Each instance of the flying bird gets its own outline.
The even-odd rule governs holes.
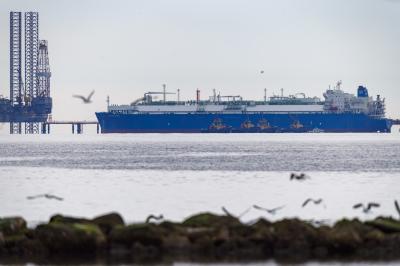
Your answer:
[[[304,181],[305,179],[309,179],[309,177],[303,173],[299,174],[291,173],[290,178],[291,182],[293,180]]]
[[[86,97],[79,95],[73,95],[73,97],[81,99],[84,102],[82,103],[88,104],[92,102],[91,99],[91,98],[93,95],[95,91],[94,90]]]
[[[394,204],[396,209],[400,217],[400,207],[398,202],[397,201],[396,199],[394,202]]]
[[[222,210],[226,215],[231,217],[240,218],[246,214],[250,211],[252,207],[250,207],[245,210],[240,214],[237,216],[234,215],[230,212],[229,212],[223,205]]]
[[[39,198],[54,199],[54,200],[63,201],[63,198],[53,195],[49,194],[40,194],[38,195],[32,196],[28,196],[27,199],[30,200],[36,199]]]
[[[353,209],[357,209],[362,208],[362,210],[365,214],[366,213],[370,212],[372,208],[376,208],[380,207],[380,204],[378,203],[370,202],[366,205],[365,205],[362,203],[355,204],[353,207]]]
[[[309,198],[307,199],[303,202],[302,207],[304,207],[309,203],[311,202],[315,204],[316,205],[317,205],[321,204],[323,200],[322,198],[318,199],[315,199]]]
[[[150,215],[146,218],[145,224],[146,223],[150,223],[151,221],[152,220],[159,221],[163,219],[164,218],[162,214],[157,216],[156,216],[152,214]]]
[[[249,212],[252,208],[253,207],[250,207],[248,208],[241,213],[238,217],[239,218],[240,218]]]
[[[234,215],[232,215],[223,205],[222,210],[227,216],[234,217]]]
[[[261,70],[260,73],[263,74],[264,72],[264,70]]]
[[[275,215],[277,211],[278,211],[284,208],[286,206],[282,205],[284,206],[275,207],[277,208],[268,209],[257,205],[253,205],[253,209],[254,208],[258,210],[265,211],[272,215]]]

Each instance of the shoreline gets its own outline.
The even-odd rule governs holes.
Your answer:
[[[206,262],[249,262],[270,260],[295,262],[318,261],[391,261],[400,259],[400,221],[390,217],[379,217],[373,220],[362,222],[356,219],[351,220],[343,219],[330,226],[294,219],[287,219],[271,222],[262,218],[251,224],[244,224],[232,215],[218,215],[206,212],[194,215],[179,223],[167,221],[158,222],[154,216],[142,223],[126,224],[118,213],[109,213],[92,219],[54,215],[48,223],[43,223],[33,228],[28,228],[25,220],[21,217],[0,218],[0,262],[38,262],[42,261],[56,263],[67,259],[73,264],[90,261],[141,262],[174,262],[183,261]]]

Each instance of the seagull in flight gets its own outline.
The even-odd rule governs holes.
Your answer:
[[[394,204],[396,209],[400,217],[400,207],[398,202],[397,201],[396,199],[394,202]]]
[[[321,204],[323,200],[321,199],[323,198],[315,199],[309,198],[303,202],[302,207],[304,207],[309,203],[311,202],[315,204],[316,205],[317,205]]]
[[[253,209],[254,208],[258,210],[265,211],[272,215],[275,215],[277,211],[278,211],[284,208],[286,206],[282,205],[284,206],[275,207],[277,208],[268,209],[257,205],[253,205]]]
[[[309,179],[309,177],[303,173],[299,174],[291,173],[290,178],[291,182],[293,180],[304,181],[305,179]]]
[[[242,212],[242,213],[237,216],[234,215],[230,212],[229,212],[223,205],[222,210],[226,215],[231,217],[240,218],[246,214],[251,210],[251,207],[248,208]]]
[[[91,98],[93,95],[95,91],[94,90],[86,97],[79,95],[73,95],[73,97],[81,99],[83,102],[83,103],[87,104],[92,103]]]
[[[49,194],[40,194],[38,195],[32,196],[28,196],[27,199],[30,200],[36,199],[39,198],[54,199],[54,200],[63,201],[63,198],[53,195]]]
[[[362,203],[355,204],[353,207],[353,209],[357,209],[362,208],[362,210],[364,213],[368,213],[370,212],[372,208],[376,208],[380,207],[380,204],[379,203],[369,202],[369,203],[365,205]]]

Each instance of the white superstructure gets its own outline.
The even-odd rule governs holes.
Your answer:
[[[334,89],[328,89],[323,95],[325,99],[324,107],[324,111],[329,112],[333,112],[342,113],[346,112],[355,113],[361,113],[378,116],[384,116],[385,112],[385,106],[384,99],[381,99],[379,94],[375,100],[368,95],[368,91],[365,87],[361,86],[358,87],[357,96],[347,93],[340,89],[341,82],[338,82]]]
[[[368,96],[368,90],[364,87],[359,85],[357,97],[353,94],[347,93],[340,89],[341,82],[338,82],[334,89],[329,89],[323,94],[325,101],[321,101],[318,97],[307,97],[302,93],[298,93],[303,97],[289,96],[271,96],[267,102],[266,97],[264,101],[249,101],[243,100],[241,96],[226,96],[214,95],[209,100],[201,101],[199,95],[200,91],[197,90],[197,101],[179,101],[179,96],[177,101],[166,101],[166,94],[174,94],[172,93],[167,93],[164,86],[163,92],[151,92],[145,93],[144,97],[138,99],[127,105],[108,105],[108,111],[115,113],[183,113],[181,114],[201,112],[214,113],[301,113],[315,112],[324,113],[343,113],[347,112],[354,113],[361,113],[383,117],[385,112],[384,99],[382,100],[378,95],[376,100]],[[153,101],[153,94],[163,94],[163,100],[159,101]]]

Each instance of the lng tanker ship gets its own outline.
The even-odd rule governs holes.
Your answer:
[[[97,112],[96,116],[100,124],[102,133],[236,133],[258,133],[295,132],[390,132],[391,126],[391,121],[385,118],[385,100],[378,95],[375,99],[368,95],[367,87],[359,86],[356,95],[344,92],[340,87],[341,83],[339,82],[334,88],[326,90],[323,101],[317,97],[306,97],[303,93],[287,96],[282,95],[269,97],[264,96],[264,101],[245,100],[239,96],[222,96],[215,93],[207,100],[200,100],[200,91],[197,89],[197,98],[193,101],[180,101],[178,92],[178,99],[174,101],[166,101],[166,95],[171,93],[166,92],[165,85],[162,92],[148,92],[141,98],[128,105],[108,105],[108,112]],[[155,100],[156,93],[164,97],[160,100]]]

